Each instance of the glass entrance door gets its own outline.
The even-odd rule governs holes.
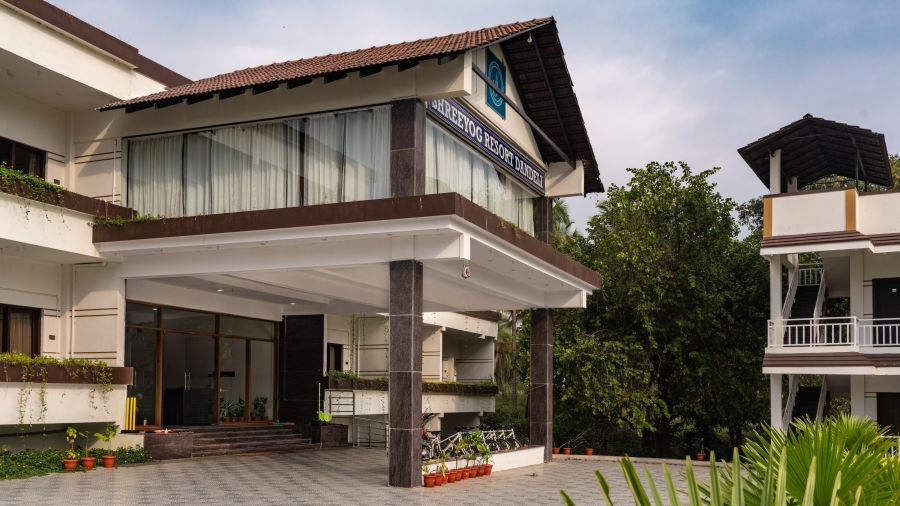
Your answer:
[[[203,425],[215,423],[215,336],[202,336],[166,331],[164,335],[163,352],[163,401],[162,412],[164,425]]]

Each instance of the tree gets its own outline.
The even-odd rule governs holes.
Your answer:
[[[673,456],[672,442],[676,433],[693,441],[684,441],[682,451],[713,437],[715,427],[726,427],[732,439],[739,438],[746,423],[765,417],[765,383],[761,371],[762,352],[765,346],[766,268],[754,244],[738,240],[738,227],[732,216],[736,204],[718,194],[709,179],[716,169],[693,173],[686,164],[653,163],[641,169],[631,169],[632,179],[626,187],[611,185],[607,199],[598,204],[598,214],[589,221],[587,237],[568,245],[570,252],[602,274],[603,288],[592,295],[580,326],[569,324],[564,316],[555,329],[558,372],[564,373],[560,395],[565,403],[568,385],[578,382],[583,395],[598,399],[592,405],[615,424],[643,431],[645,449],[658,456]],[[607,402],[604,390],[611,384],[627,389],[627,407]],[[574,372],[565,362],[573,350],[585,363]],[[615,371],[603,370],[610,364],[621,366]]]

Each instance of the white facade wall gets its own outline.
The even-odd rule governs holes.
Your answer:
[[[770,199],[772,203],[772,236],[809,234],[840,231],[844,231],[846,223],[845,192],[841,191],[831,191],[827,192],[786,194]]]

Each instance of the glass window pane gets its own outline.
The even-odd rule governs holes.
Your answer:
[[[27,174],[39,176],[43,176],[43,164],[44,156],[43,152],[22,146],[23,145],[16,145],[15,150],[15,169]]]
[[[274,323],[269,321],[244,318],[223,315],[220,318],[220,333],[223,335],[229,335],[270,339],[274,339]]]
[[[162,321],[162,326],[166,328],[202,332],[214,332],[215,328],[215,315],[211,314],[172,308],[163,308],[162,312],[163,316]]]
[[[9,351],[32,356],[36,350],[33,350],[33,333],[37,324],[35,311],[27,310],[10,309],[8,313],[9,322],[8,323],[9,333],[8,337]]]
[[[156,318],[158,313],[158,308],[156,307],[142,304],[132,303],[127,303],[126,308],[126,324],[131,325],[137,325],[157,327],[157,322]]]
[[[274,343],[259,341],[251,341],[251,415],[257,419],[272,419],[274,392],[273,386],[274,370]]]
[[[234,338],[221,338],[220,347],[220,380],[219,384],[220,390],[220,417],[243,419],[246,408],[245,394],[246,376],[246,340]]]
[[[125,366],[134,368],[133,384],[127,387],[128,396],[136,398],[136,425],[156,425],[156,419],[157,350],[157,331],[127,327],[125,339]]]

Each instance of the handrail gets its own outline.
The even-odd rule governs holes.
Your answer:
[[[859,319],[858,329],[860,336],[860,346],[866,346],[877,347],[900,346],[900,319],[890,318],[886,318],[876,319]]]
[[[827,399],[827,379],[823,375],[819,398],[817,406],[816,417],[816,421],[821,422],[824,417],[824,410]]]
[[[857,346],[857,317],[820,317],[815,320],[811,318],[798,318],[779,320],[768,320],[768,346],[777,348],[784,347],[848,346]]]
[[[389,425],[386,421],[362,417],[354,417],[355,429],[354,445],[357,447],[383,447],[387,448],[389,445]],[[364,444],[361,440],[361,436],[364,431],[366,435],[366,440]]]
[[[789,390],[782,418],[782,428],[787,431],[791,422],[797,393],[799,389],[799,384],[798,375],[794,374],[789,374]]]
[[[819,281],[817,295],[813,311],[813,320],[816,340],[818,341],[820,337],[818,330],[819,330],[819,319],[821,316],[825,302],[826,281],[824,269],[822,270],[819,276]]]
[[[821,278],[824,273],[824,269],[822,263],[809,263],[797,265],[797,274],[799,286],[813,286],[820,285]]]
[[[792,307],[795,299],[799,284],[800,277],[798,273],[798,269],[794,268],[789,276],[789,285],[782,308],[781,314],[783,319],[787,319],[791,317]]]

